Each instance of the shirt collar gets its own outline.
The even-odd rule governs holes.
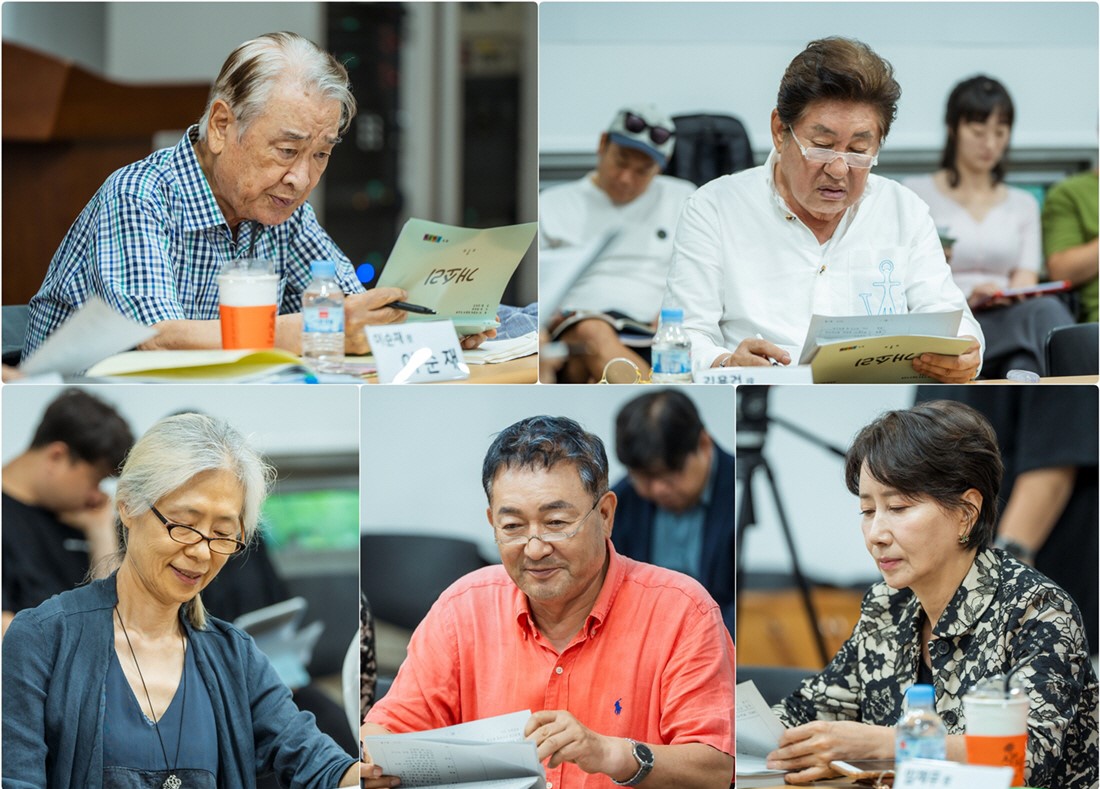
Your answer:
[[[972,630],[990,605],[1001,582],[1001,564],[995,552],[987,548],[976,555],[973,564],[941,616],[936,631],[938,635],[949,636],[957,636]]]
[[[1001,580],[1001,564],[995,552],[989,548],[977,554],[968,572],[941,615],[932,633],[938,637],[956,637],[971,631],[991,604]],[[922,611],[919,601],[910,589],[905,591],[909,596],[900,615],[900,623],[908,623],[911,628],[899,628],[899,634],[902,644],[906,644],[918,637]]]
[[[172,152],[173,168],[183,184],[182,202],[184,227],[187,231],[195,232],[210,228],[224,228],[231,239],[231,231],[199,162],[193,146],[198,140],[198,124],[190,127]],[[264,225],[250,220],[243,220],[238,230],[238,242],[251,251],[266,229]]]
[[[591,636],[603,623],[610,612],[611,608],[624,579],[626,570],[622,557],[617,553],[610,539],[605,541],[609,559],[607,571],[599,594],[582,628],[585,637]],[[515,586],[513,611],[523,639],[534,637],[538,630],[530,610],[528,598],[519,588]]]
[[[707,480],[701,495],[700,504],[704,508],[708,507],[712,499],[717,477],[718,459],[719,449],[712,439],[711,444],[711,457]]]

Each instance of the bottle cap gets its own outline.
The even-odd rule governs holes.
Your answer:
[[[683,322],[683,309],[679,308],[662,308],[660,318],[661,322]]]
[[[323,278],[331,278],[335,276],[336,262],[331,260],[314,260],[311,264],[311,272],[314,278],[322,277]]]
[[[934,705],[934,689],[932,685],[924,684],[914,684],[906,691],[906,698],[910,707],[930,707]]]
[[[1040,383],[1040,376],[1034,371],[1018,369],[1012,369],[1007,372],[1006,379],[1016,382],[1027,383]]]

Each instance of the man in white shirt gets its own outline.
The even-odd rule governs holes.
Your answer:
[[[627,347],[606,317],[570,321],[570,317],[591,313],[629,319],[655,328],[673,250],[673,234],[683,203],[696,187],[691,182],[659,174],[673,152],[675,131],[672,119],[652,104],[635,104],[620,109],[600,139],[596,169],[579,180],[548,188],[540,194],[539,250],[583,247],[614,232],[614,238],[573,284],[559,305],[543,305],[543,309],[561,308],[565,319],[556,326],[553,338],[586,350],[563,368],[558,379],[582,382],[599,380],[606,362],[615,357],[631,358],[645,376],[648,372],[648,348],[639,352]]]
[[[775,149],[763,166],[714,180],[695,193],[686,205],[676,233],[675,251],[665,302],[685,309],[684,329],[690,338],[696,366],[738,366],[788,364],[798,357],[813,313],[838,316],[963,310],[959,334],[974,341],[960,356],[924,354],[912,361],[915,371],[943,382],[962,382],[976,378],[981,362],[982,334],[951,274],[927,206],[913,193],[893,181],[869,174],[894,118],[900,91],[889,64],[861,42],[838,38],[813,41],[791,63],[783,78],[770,124]]]

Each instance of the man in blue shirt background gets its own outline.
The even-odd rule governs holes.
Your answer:
[[[693,401],[676,389],[663,389],[634,398],[621,408],[616,420],[616,450],[618,458],[628,469],[628,476],[613,487],[619,501],[615,530],[611,537],[617,551],[629,557],[685,573],[700,581],[720,606],[728,628],[733,632],[734,612],[734,525],[734,457],[718,446],[704,428]]]

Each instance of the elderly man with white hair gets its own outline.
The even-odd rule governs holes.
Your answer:
[[[275,345],[296,352],[300,351],[302,293],[310,282],[310,261],[335,260],[337,280],[346,293],[346,342],[349,353],[366,350],[362,326],[402,321],[405,313],[388,305],[407,296],[403,290],[384,287],[365,292],[350,262],[320,225],[307,199],[324,172],[331,153],[357,112],[346,69],[331,55],[296,33],[269,33],[241,44],[228,58],[214,84],[202,117],[175,147],[159,151],[112,174],[77,219],[54,256],[40,291],[30,301],[31,316],[24,355],[30,353],[93,294],[102,298],[117,311],[159,330],[144,348],[220,348],[219,300],[216,278],[225,261],[243,257],[271,259],[279,276]],[[482,335],[463,340],[468,348],[480,343]]]

